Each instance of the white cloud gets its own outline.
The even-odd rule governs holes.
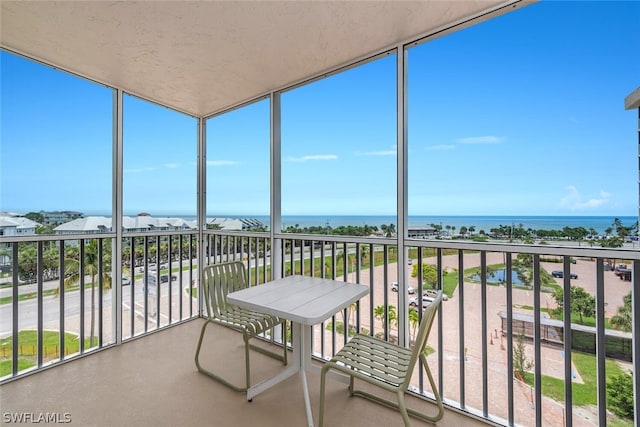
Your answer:
[[[498,144],[504,141],[504,137],[490,136],[480,136],[476,137],[470,137],[460,138],[456,140],[457,143],[462,144]]]
[[[169,163],[164,165],[166,166],[164,167],[171,169],[176,169],[181,167],[181,164],[179,163]]]
[[[308,155],[300,157],[295,157],[297,158],[291,157],[287,158],[287,161],[294,162],[302,162],[318,160],[335,160],[339,157],[337,155],[329,154],[325,155]]]
[[[222,166],[235,165],[240,164],[240,163],[236,161],[226,160],[208,160],[207,162],[207,166]]]
[[[582,195],[575,186],[571,185],[566,187],[567,193],[560,201],[561,206],[567,207],[571,210],[587,210],[599,208],[607,204],[610,200],[611,194],[605,191],[601,190],[598,197],[592,197],[585,200]]]
[[[157,168],[151,167],[145,167],[141,168],[127,169],[122,172],[127,173],[142,173],[149,172],[153,171],[158,169]]]
[[[391,145],[389,150],[382,150],[363,152],[358,152],[354,153],[357,155],[364,156],[396,156],[397,154],[397,145],[393,144],[395,145]]]
[[[358,155],[367,156],[394,156],[398,153],[397,152],[396,150],[383,150],[379,151],[373,151],[369,152],[357,153]]]
[[[434,145],[428,146],[424,149],[431,151],[440,151],[451,150],[456,149],[456,145],[450,144],[441,144],[437,145]]]

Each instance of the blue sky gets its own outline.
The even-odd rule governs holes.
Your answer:
[[[624,111],[624,98],[640,85],[640,2],[542,2],[409,49],[408,185],[409,215],[636,215],[638,211],[638,158],[637,111]],[[351,215],[394,215],[396,207],[396,156],[395,55],[390,55],[282,94],[282,214]],[[107,214],[111,213],[112,90],[1,52],[0,210],[21,212],[66,209]],[[127,95],[124,106],[124,214],[138,213],[196,215],[196,119]],[[263,215],[269,213],[269,99],[207,120],[207,215]]]

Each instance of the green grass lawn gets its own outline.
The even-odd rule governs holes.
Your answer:
[[[597,405],[597,385],[596,356],[575,351],[571,353],[574,366],[585,384],[572,383],[572,396],[573,404],[578,406],[591,405]],[[542,378],[542,394],[560,402],[564,402],[564,380],[543,375]],[[605,366],[607,380],[624,372],[614,360],[610,359],[606,359]],[[525,380],[528,385],[533,386],[533,373],[525,372]]]
[[[584,383],[572,383],[572,401],[574,406],[597,405],[597,378],[596,357],[593,355],[574,351],[572,354],[572,361]],[[543,375],[542,378],[542,394],[555,400],[560,402],[564,402],[564,380]],[[606,359],[605,366],[606,377],[607,383],[613,377],[623,373],[623,369],[612,359]],[[607,420],[610,426],[622,427],[632,426],[634,422],[616,416],[610,413]],[[534,374],[527,372],[525,374],[525,381],[528,385],[533,386]]]
[[[18,370],[26,369],[36,364],[37,350],[37,332],[34,330],[26,330],[18,332]],[[43,331],[43,360],[48,361],[59,357],[59,332],[55,331]],[[13,338],[9,337],[0,340],[0,376],[10,375],[12,371],[12,362],[11,358],[12,354]],[[77,336],[69,333],[65,333],[64,338],[65,354],[72,354],[79,351],[79,341]],[[85,349],[90,348],[89,338],[85,338]],[[97,337],[93,338],[94,347],[98,342]]]

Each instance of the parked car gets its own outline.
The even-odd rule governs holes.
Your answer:
[[[614,272],[614,274],[617,276],[621,276],[624,271],[628,270],[628,268],[626,264],[619,264],[615,267]]]
[[[616,273],[621,280],[630,281],[632,280],[632,270],[628,268],[624,268],[626,269],[621,269],[618,271]]]
[[[130,281],[129,277],[123,275],[122,278],[122,286],[125,286],[130,285],[131,281]]]
[[[162,274],[160,277],[160,281],[161,283],[165,283],[169,282],[169,277],[171,277],[171,281],[176,281],[177,279],[178,278],[174,275],[169,276],[168,274]]]
[[[398,293],[399,287],[397,282],[393,282],[391,286],[391,290]],[[415,289],[413,287],[409,286],[408,287],[407,289],[409,294],[413,294],[415,293]]]
[[[423,292],[423,296],[427,296],[433,298],[435,298],[437,294],[437,291],[432,289],[428,289]],[[442,299],[443,301],[447,301],[448,300],[448,296],[444,293],[442,295]]]
[[[553,277],[559,278],[563,278],[563,271],[561,270],[555,270],[551,273]],[[578,277],[579,276],[575,273],[570,273],[570,279],[577,279]]]
[[[422,299],[422,306],[423,308],[427,306],[429,304],[435,300],[431,297],[423,294]],[[409,305],[410,307],[417,308],[419,304],[418,297],[414,297],[409,300]]]

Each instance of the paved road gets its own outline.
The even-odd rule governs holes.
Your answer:
[[[37,329],[38,300],[33,298],[22,301],[18,304],[18,321],[19,329]],[[48,325],[57,325],[59,321],[61,298],[54,296],[42,297],[43,311],[43,324],[46,330]],[[64,302],[65,322],[69,319],[78,319],[80,312],[80,290],[65,292]],[[13,322],[13,304],[1,304],[0,309],[0,337],[5,337],[11,335]],[[131,286],[123,286],[123,308],[128,310],[131,297]],[[105,312],[109,312],[108,307],[112,306],[113,290],[107,290],[103,296],[103,305]],[[91,312],[91,289],[85,289],[85,312],[88,320]],[[135,301],[139,302],[143,301],[144,297],[142,284],[138,283],[135,287]],[[172,284],[172,295],[177,296],[179,292],[179,283],[176,279]],[[161,289],[161,296],[168,296],[168,283],[163,283]],[[188,287],[188,272],[183,277],[183,290]],[[78,329],[69,325],[65,328],[67,332],[77,333]],[[95,293],[97,310],[98,304],[99,291]]]

